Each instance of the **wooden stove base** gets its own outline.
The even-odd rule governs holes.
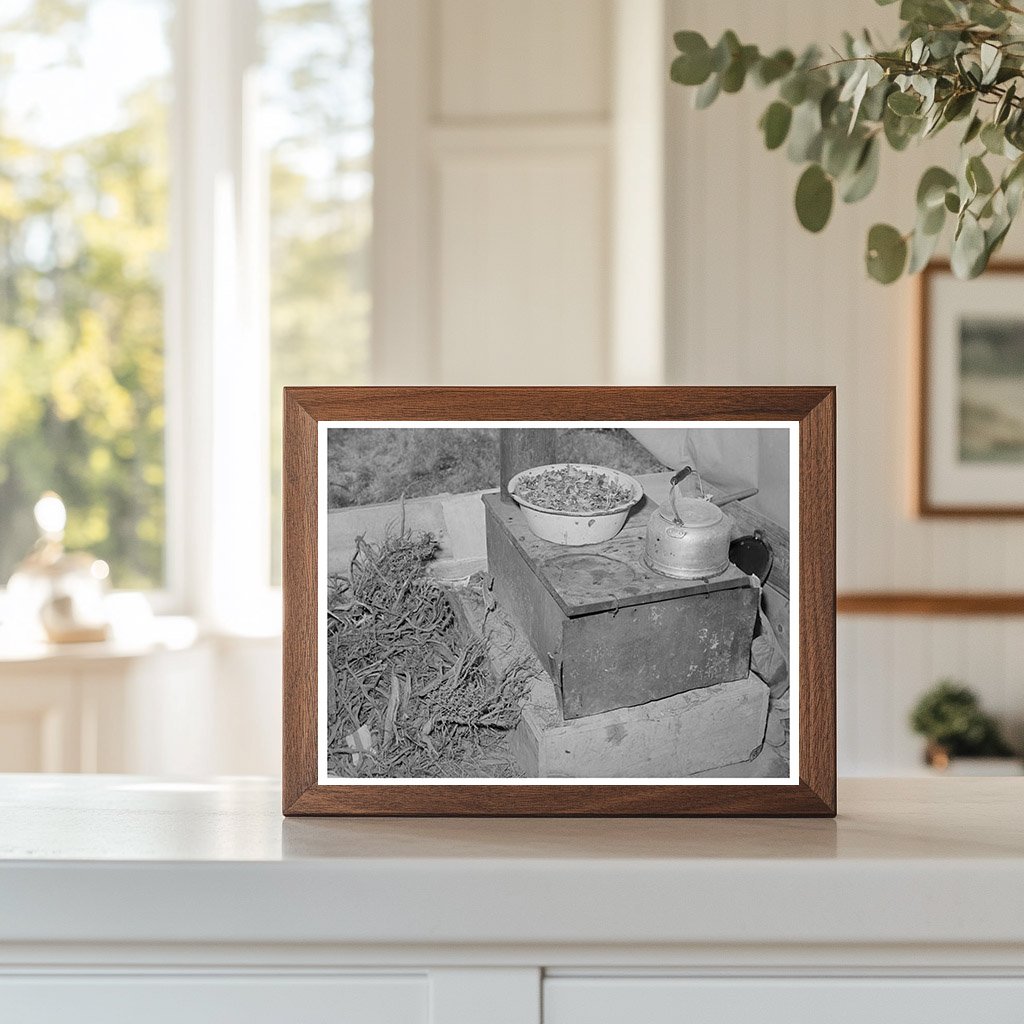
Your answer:
[[[499,605],[486,612],[478,591],[468,588],[449,591],[453,607],[467,633],[484,637],[493,671],[500,676],[513,664],[527,664],[533,682],[520,722],[509,743],[523,776],[541,778],[680,778],[747,762],[757,753],[765,737],[769,698],[768,687],[755,675],[694,690],[639,705],[566,721],[561,716],[552,682],[514,621]]]
[[[669,778],[684,777],[749,760],[762,747],[768,712],[768,688],[753,673],[746,678],[690,691],[635,707],[564,721],[558,710],[553,686],[546,676],[536,679],[521,721],[512,740],[512,748],[523,774],[531,777],[602,778]]]

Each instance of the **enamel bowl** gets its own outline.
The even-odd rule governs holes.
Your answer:
[[[632,508],[643,496],[642,485],[632,477],[608,467],[577,463],[564,463],[535,467],[521,472],[512,477],[508,486],[509,493],[522,509],[528,526],[535,535],[552,543],[569,546],[584,546],[608,541],[620,532]],[[631,496],[621,505],[606,511],[583,514],[578,512],[547,509],[528,501],[517,493],[517,487],[522,481],[551,469],[563,469],[570,465],[581,470],[594,472],[609,477],[619,485],[630,489]]]

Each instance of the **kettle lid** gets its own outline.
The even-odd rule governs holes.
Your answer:
[[[685,526],[694,528],[709,527],[717,524],[725,517],[721,509],[708,500],[692,497],[685,497],[668,504],[659,510],[662,517],[671,522],[678,522]]]

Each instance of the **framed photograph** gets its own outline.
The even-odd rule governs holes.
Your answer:
[[[334,388],[286,388],[284,406],[284,813],[289,815],[524,816],[835,815],[835,392],[830,388]]]
[[[1024,263],[992,264],[981,278],[960,282],[945,263],[934,263],[925,270],[920,278],[916,510],[920,516],[1024,516],[1024,302]]]

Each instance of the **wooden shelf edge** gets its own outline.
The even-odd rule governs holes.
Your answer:
[[[837,613],[841,615],[940,616],[1003,616],[1024,615],[1024,593],[1009,593],[913,592],[850,592],[837,594]]]

